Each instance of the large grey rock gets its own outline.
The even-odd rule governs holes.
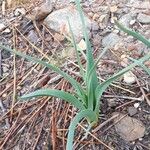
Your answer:
[[[120,41],[121,41],[120,37],[115,33],[111,33],[109,34],[103,38],[102,43],[103,46],[105,47],[112,48]]]
[[[44,24],[49,28],[55,30],[55,31],[65,35],[70,35],[70,32],[67,18],[69,18],[71,26],[72,29],[76,40],[79,41],[83,38],[82,22],[81,21],[79,13],[75,7],[73,6],[69,6],[63,9],[57,10],[48,15],[44,21]],[[91,29],[97,29],[96,26],[98,26],[97,23],[96,23],[92,21],[86,16],[84,17],[86,24],[86,26],[88,34],[89,34]]]
[[[117,132],[124,140],[129,141],[133,141],[140,138],[144,136],[145,131],[145,127],[142,122],[132,117],[126,116],[124,114],[118,113],[114,113],[114,115],[118,114],[118,117],[113,120],[118,123],[115,124],[116,133]]]
[[[50,14],[53,9],[52,1],[50,0],[45,0],[47,1],[40,6],[41,7],[36,7],[34,11],[35,11],[35,14],[34,19],[37,21],[42,21]]]
[[[137,17],[137,20],[141,23],[150,23],[150,15],[142,14],[144,13],[139,13]]]

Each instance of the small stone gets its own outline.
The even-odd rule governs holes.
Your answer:
[[[26,13],[26,12],[25,8],[17,8],[14,12],[14,14],[16,17],[21,15],[25,15]]]
[[[7,96],[7,93],[5,93],[1,96],[4,98],[8,97]]]
[[[136,21],[137,20],[131,20],[129,24],[132,25],[134,25]]]
[[[117,21],[117,17],[111,17],[111,20],[110,20],[113,25],[115,22],[116,19]]]
[[[107,14],[104,14],[100,16],[98,20],[99,23],[103,22],[103,21],[107,16]]]
[[[147,115],[147,118],[149,122],[150,120],[150,115]]]
[[[137,139],[140,141],[141,141],[144,139],[142,138]]]
[[[95,13],[92,18],[94,21],[98,19],[99,18],[99,14]]]
[[[110,7],[110,12],[114,13],[115,12],[119,9],[118,8],[116,5]]]
[[[0,32],[4,30],[6,27],[3,23],[0,23]]]
[[[40,7],[35,8],[35,20],[38,21],[42,21],[43,20],[52,12],[53,8],[52,1],[50,0],[46,0],[45,4],[44,2]]]
[[[130,71],[126,72],[123,76],[124,82],[128,84],[132,84],[136,82],[136,78],[134,74]]]
[[[135,103],[134,106],[136,108],[138,108],[140,105],[140,103]]]
[[[71,60],[75,60],[76,56],[76,53],[74,48],[73,47],[69,47],[67,48],[62,50],[62,52],[61,56],[64,58],[70,58]]]
[[[102,38],[99,34],[94,34],[93,37],[92,43],[94,46],[98,46],[99,45]]]
[[[62,41],[66,38],[62,35],[58,33],[55,33],[54,36],[55,39],[61,42]]]
[[[113,121],[118,123],[115,123],[115,127],[117,134],[119,134],[124,140],[129,141],[133,141],[140,138],[144,136],[145,131],[145,127],[143,123],[140,121],[132,117],[126,116],[124,114],[120,113],[114,113],[114,115],[118,114],[118,117],[114,119],[115,120]]]
[[[137,20],[141,23],[150,23],[150,15],[142,14],[144,13],[139,13],[137,17]]]
[[[21,90],[23,88],[20,86],[21,85],[17,86],[17,90]]]
[[[105,47],[112,48],[119,42],[120,42],[121,39],[120,38],[117,34],[113,33],[111,33],[109,34],[103,38],[102,43],[103,46]]]
[[[82,50],[86,50],[86,44],[84,40],[83,39],[79,42],[78,47]]]
[[[88,16],[92,18],[94,14],[93,12],[89,12],[88,15]]]
[[[119,20],[119,21],[123,26],[128,27],[129,27],[130,23],[130,22],[132,19],[132,17],[130,13],[123,15]]]
[[[112,33],[114,33],[118,34],[120,31],[116,29],[112,31],[114,32]]]
[[[108,106],[111,107],[115,107],[117,104],[116,99],[114,98],[110,99],[107,99]]]
[[[126,54],[122,54],[124,55],[121,55],[121,62],[120,63],[122,67],[127,67],[129,62]]]
[[[137,109],[134,107],[129,107],[128,110],[129,115],[132,116],[136,114],[137,113]]]
[[[9,70],[8,66],[4,66],[2,67],[3,73],[5,73],[9,71]]]
[[[27,38],[30,39],[28,40],[34,44],[36,44],[37,43],[39,38],[38,37],[35,31],[33,30],[31,30],[28,34]]]
[[[12,32],[11,31],[9,28],[6,28],[3,32],[4,34],[8,34]]]

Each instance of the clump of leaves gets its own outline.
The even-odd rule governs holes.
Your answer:
[[[141,66],[150,76],[150,72],[149,70],[143,63],[150,58],[150,53],[138,60],[131,60],[135,61],[127,67],[115,74],[105,81],[101,83],[102,82],[98,81],[98,77],[96,71],[96,67],[100,59],[107,49],[104,49],[100,56],[98,57],[96,61],[95,62],[92,53],[92,48],[87,34],[84,20],[84,16],[80,5],[79,0],[76,0],[76,4],[80,15],[83,27],[83,31],[87,49],[86,50],[86,66],[85,70],[84,67],[81,62],[79,51],[77,49],[77,45],[76,45],[74,36],[69,22],[68,22],[70,27],[70,31],[72,35],[72,42],[76,51],[77,58],[78,64],[80,68],[80,73],[82,77],[84,84],[85,85],[81,84],[68,74],[64,72],[57,67],[46,62],[40,60],[34,57],[29,56],[19,52],[14,49],[13,50],[9,48],[2,45],[0,45],[1,48],[16,54],[28,60],[42,65],[56,72],[61,75],[67,80],[68,80],[74,89],[74,94],[73,94],[63,91],[55,89],[41,89],[23,96],[20,98],[23,100],[32,99],[30,98],[41,96],[52,96],[57,97],[70,103],[79,110],[77,114],[71,122],[70,126],[69,127],[68,137],[66,149],[69,150],[73,149],[73,140],[75,129],[78,123],[85,117],[89,125],[88,130],[94,125],[98,122],[99,113],[100,101],[102,95],[105,90],[109,87],[112,82],[134,67],[138,65]],[[130,35],[134,36],[136,38],[141,41],[149,47],[150,47],[150,42],[142,36],[139,34],[126,28],[125,28],[116,21],[115,21],[117,26],[122,30]]]

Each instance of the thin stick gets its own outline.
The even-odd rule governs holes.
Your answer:
[[[2,50],[0,48],[0,79],[2,76]]]
[[[150,101],[146,94],[145,93],[145,92],[141,86],[139,81],[136,77],[136,81],[145,99],[148,105],[150,106]]]
[[[85,129],[82,125],[78,124],[79,126],[87,132],[88,132],[89,136],[90,135],[100,143],[105,146],[108,150],[114,150],[111,148],[103,142],[90,132]]]
[[[44,127],[45,119],[46,119],[47,109],[48,107],[46,107],[45,113],[44,113],[44,118],[43,118],[42,125],[41,124],[40,131],[38,132],[38,136],[33,147],[32,150],[35,150],[38,143],[39,142],[39,140],[42,133],[43,127]],[[48,105],[47,105],[48,106]]]
[[[114,115],[110,118],[102,123],[92,131],[94,133],[98,131],[99,130],[109,122],[113,120],[114,118],[118,117],[118,114],[117,114],[115,115]]]
[[[104,98],[116,98],[125,99],[137,101],[142,101],[142,98],[138,98],[126,96],[122,96],[112,95],[103,95]]]
[[[13,83],[13,95],[12,106],[10,107],[12,107],[11,111],[11,115],[10,120],[12,122],[13,111],[13,107],[16,101],[16,82],[17,84],[16,75],[16,56],[14,53],[13,62],[13,67],[14,65],[13,70],[13,74],[14,78]],[[15,29],[13,29],[13,46],[15,50],[16,44],[16,38],[15,33]]]

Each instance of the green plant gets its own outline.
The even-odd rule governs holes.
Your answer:
[[[73,140],[75,129],[78,123],[84,118],[86,118],[89,125],[88,130],[94,125],[98,122],[100,100],[103,93],[110,84],[119,77],[134,67],[138,65],[142,67],[146,71],[150,74],[149,70],[143,63],[150,58],[150,53],[138,60],[136,60],[132,59],[133,63],[127,67],[123,69],[105,81],[101,83],[98,79],[96,72],[96,67],[100,59],[107,49],[105,49],[95,62],[93,57],[91,45],[87,34],[84,20],[84,16],[79,2],[80,1],[76,0],[76,4],[80,15],[83,27],[83,31],[87,49],[86,52],[86,69],[84,69],[84,67],[81,62],[79,51],[78,52],[77,47],[73,33],[71,29],[70,22],[68,22],[70,27],[70,31],[72,35],[72,42],[75,48],[77,57],[78,64],[80,68],[80,71],[84,84],[83,86],[79,83],[73,78],[69,75],[62,71],[60,69],[53,65],[49,64],[34,57],[29,56],[22,53],[18,51],[14,50],[11,49],[2,45],[0,45],[1,48],[27,59],[27,60],[32,61],[36,63],[38,63],[46,67],[51,69],[61,75],[67,80],[68,80],[74,89],[74,94],[71,94],[67,92],[54,89],[42,89],[28,94],[21,97],[22,100],[31,99],[32,97],[45,96],[52,96],[57,97],[71,103],[73,105],[78,109],[78,113],[77,114],[71,122],[69,129],[67,144],[66,148],[67,150],[71,150],[73,145]],[[150,42],[144,38],[144,37],[137,33],[125,28],[116,21],[115,20],[116,25],[122,30],[138,39],[144,43],[149,47],[150,47]]]

